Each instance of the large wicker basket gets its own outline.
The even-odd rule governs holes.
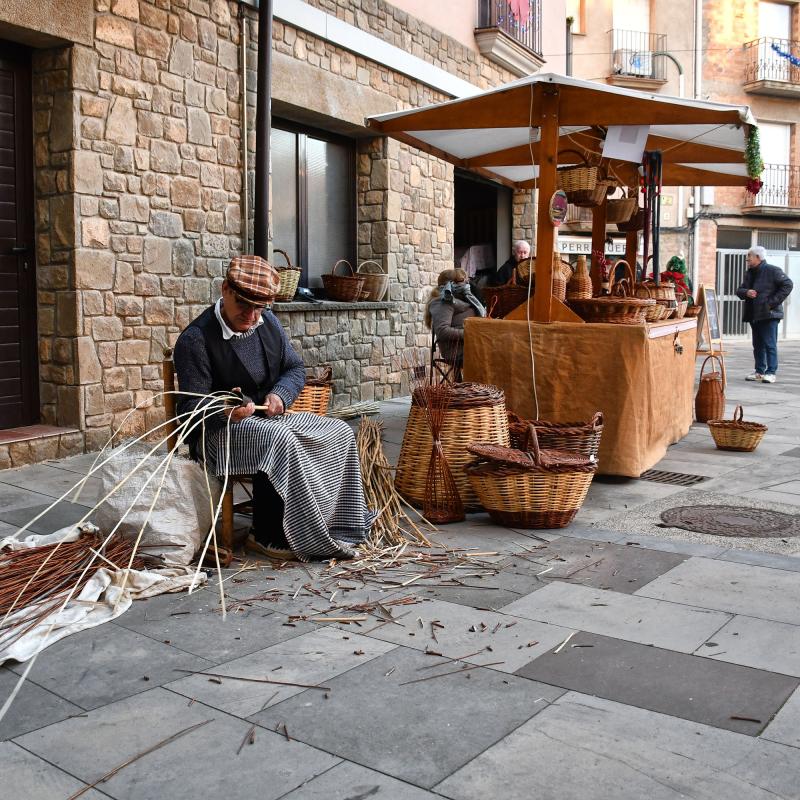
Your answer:
[[[540,449],[535,430],[531,426],[525,452],[493,445],[475,444],[468,449],[480,460],[467,468],[469,479],[482,504],[494,521],[507,527],[531,529],[546,529],[563,528],[569,524],[583,504],[597,467],[596,463],[577,455],[561,451]]]
[[[361,300],[377,302],[383,300],[388,291],[389,285],[389,276],[377,262],[373,260],[366,260],[359,265],[356,274],[364,277],[364,281]]]
[[[590,421],[560,423],[543,420],[525,420],[509,411],[509,431],[511,447],[524,451],[529,438],[529,426],[533,426],[537,434],[539,446],[544,449],[571,452],[592,459],[597,459],[603,428],[603,413],[597,411]]]
[[[695,399],[695,417],[698,422],[707,422],[711,420],[718,420],[723,417],[725,405],[724,384],[722,371],[723,367],[718,355],[711,354],[703,362],[700,373],[698,390]],[[720,371],[714,371],[704,374],[706,366],[709,361],[715,362]]]
[[[454,383],[452,387],[453,394],[445,414],[440,437],[444,453],[466,511],[480,510],[480,503],[466,475],[466,466],[474,460],[465,447],[469,442],[479,440],[508,446],[509,440],[507,416],[503,391],[495,387],[473,383]],[[412,504],[421,507],[425,498],[427,469],[433,442],[425,410],[420,406],[421,393],[417,390],[413,395],[396,472],[395,485],[399,493]]]
[[[732,420],[709,420],[708,425],[718,449],[745,452],[751,452],[755,450],[763,438],[768,429],[765,424],[744,421],[742,405],[738,405],[735,409]]]
[[[517,281],[517,273],[516,268],[506,284],[500,286],[484,287],[482,291],[488,316],[494,318],[502,318],[528,299],[528,287],[519,285]]]
[[[624,197],[622,198],[615,198],[607,200],[606,205],[606,219],[607,223],[614,223],[625,222],[629,220],[635,212],[638,202],[638,198],[634,197]]]
[[[287,253],[283,250],[278,248],[274,248],[274,253],[280,253],[284,258],[287,266],[275,267],[280,277],[280,285],[278,293],[275,298],[275,302],[287,302],[293,299],[298,286],[301,275],[301,271],[299,267],[293,266]]]
[[[628,290],[632,276],[632,267],[622,260],[614,267],[610,281],[610,292],[619,296],[606,296],[582,300],[574,300],[569,303],[579,316],[587,322],[638,325],[645,324],[646,320],[647,309],[657,302],[652,299],[641,299],[627,296]],[[627,276],[614,283],[614,275],[617,267],[620,263],[625,265]]]
[[[341,259],[334,264],[331,274],[326,274],[321,276],[326,294],[329,299],[344,302],[354,302],[360,299],[363,291],[364,281],[364,276],[355,274],[350,263],[346,259]],[[340,264],[344,264],[349,269],[350,275],[338,275],[334,273]]]
[[[332,394],[332,368],[327,365],[312,367],[306,369],[306,384],[292,405],[291,410],[295,412],[308,412],[324,416],[327,412]]]
[[[559,155],[571,152],[577,154],[582,160],[584,164],[559,168],[557,172],[557,189],[563,190],[567,195],[569,203],[581,207],[594,207],[600,205],[606,195],[607,190],[611,183],[602,176],[597,166],[590,165],[584,154],[576,150],[563,150]]]

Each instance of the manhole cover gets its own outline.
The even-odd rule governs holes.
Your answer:
[[[731,537],[774,538],[797,535],[798,516],[768,510],[718,505],[676,507],[665,510],[661,515],[661,520],[666,526],[679,528],[694,532]]]

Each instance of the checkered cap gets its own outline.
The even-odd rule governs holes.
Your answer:
[[[226,278],[230,287],[239,299],[252,305],[260,306],[273,301],[280,288],[280,274],[263,257],[252,255],[241,255],[236,257],[231,261],[227,271]]]

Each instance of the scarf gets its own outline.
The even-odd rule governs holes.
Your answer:
[[[453,304],[455,297],[467,303],[475,309],[477,315],[484,318],[486,314],[485,308],[478,299],[471,291],[470,285],[465,282],[454,282],[450,281],[441,288],[441,292],[440,299],[442,303]]]

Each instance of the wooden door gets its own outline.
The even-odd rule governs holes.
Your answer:
[[[36,323],[36,291],[33,224],[31,94],[30,58],[28,52],[4,42],[0,42],[0,429],[32,424],[39,420],[37,334]]]

